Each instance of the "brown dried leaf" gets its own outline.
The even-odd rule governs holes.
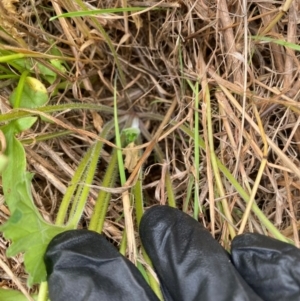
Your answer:
[[[138,162],[140,158],[138,149],[133,149],[135,146],[134,142],[130,142],[123,151],[123,153],[125,156],[125,167],[128,171],[130,173],[133,171]]]
[[[93,124],[96,130],[97,130],[100,134],[102,130],[103,120],[102,118],[97,112],[93,111],[92,110]]]

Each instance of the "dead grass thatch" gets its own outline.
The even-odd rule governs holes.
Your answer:
[[[291,47],[250,38],[254,36],[264,36],[299,45],[299,29],[298,25],[299,5],[298,1],[271,1],[209,1],[204,0],[160,1],[92,1],[84,2],[71,0],[33,1],[0,1],[1,25],[6,31],[0,31],[0,48],[49,55],[55,45],[65,59],[67,72],[59,75],[58,80],[48,87],[51,104],[78,102],[100,104],[113,108],[114,78],[118,71],[118,106],[120,115],[131,114],[138,116],[141,121],[144,147],[148,153],[141,159],[145,169],[144,186],[145,206],[168,203],[165,185],[166,169],[170,172],[177,208],[193,213],[192,191],[189,186],[190,178],[199,179],[201,212],[199,219],[224,246],[229,240],[230,227],[238,234],[247,205],[230,180],[220,173],[221,182],[217,184],[211,149],[249,196],[254,190],[255,202],[270,222],[286,237],[293,240],[299,248],[300,161],[299,100],[300,77],[299,52]],[[21,137],[26,149],[29,170],[35,173],[32,191],[37,206],[45,219],[54,223],[58,206],[81,158],[102,126],[113,117],[112,112],[71,111],[55,115],[54,124],[41,121]],[[124,221],[119,219],[123,209],[120,193],[114,193],[103,231],[117,245],[121,239]],[[83,3],[87,9],[143,6],[148,11],[98,15],[76,18],[61,18],[50,22],[49,18],[62,13],[82,10]],[[200,151],[200,168],[196,171],[194,158],[195,140],[182,130],[182,124],[191,132],[195,129],[195,97],[189,83],[199,82],[199,135],[205,143]],[[21,257],[6,259],[5,253],[8,243],[2,238],[0,242],[1,257],[25,287],[26,277]],[[243,231],[252,231],[272,235],[256,215],[251,211],[246,220]],[[95,185],[100,185],[112,148],[108,144],[103,151]],[[16,82],[5,82],[1,91],[1,112],[10,110],[7,100]],[[87,226],[98,191],[92,189],[81,226]],[[1,271],[1,287],[13,287],[17,286],[5,272]],[[36,142],[36,137],[60,132],[63,136]],[[1,201],[1,222],[6,221],[10,213]],[[155,146],[160,147],[164,161],[159,162],[152,151]],[[63,82],[68,84],[56,94],[56,88]],[[221,207],[227,204],[231,221]],[[39,57],[36,61],[49,66],[46,59]],[[171,116],[165,117],[171,105],[175,104]],[[212,130],[213,143],[208,136]],[[161,127],[163,119],[166,126]]]

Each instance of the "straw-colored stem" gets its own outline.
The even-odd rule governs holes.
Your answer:
[[[263,172],[267,163],[268,146],[266,137],[261,120],[259,116],[259,114],[255,105],[253,105],[254,112],[257,120],[264,146],[263,154],[263,158],[256,178],[255,181],[253,188],[252,187],[250,198],[247,204],[241,223],[238,233],[238,234],[242,234],[243,233],[250,214],[251,209],[254,202],[255,198],[261,178],[263,174]]]

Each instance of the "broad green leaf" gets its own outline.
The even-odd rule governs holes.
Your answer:
[[[7,148],[5,154],[8,159],[8,165],[2,174],[2,182],[5,200],[11,213],[9,220],[3,225],[0,228],[6,238],[12,240],[12,244],[7,251],[7,256],[13,256],[20,252],[24,252],[24,261],[26,270],[29,274],[28,283],[30,287],[34,283],[38,283],[46,279],[46,272],[43,260],[43,256],[47,246],[51,239],[58,234],[68,229],[64,227],[58,227],[47,223],[43,220],[33,202],[30,187],[33,174],[26,172],[26,160],[24,148],[15,136],[20,130],[16,125],[18,122],[11,122],[9,125],[3,128],[3,132],[6,138],[7,144]]]
[[[23,147],[20,142],[16,139],[15,135],[20,132],[18,126],[17,121],[12,121],[9,125],[5,126],[2,130],[6,138],[7,147],[5,153],[8,160],[8,164],[5,170],[3,171],[2,175],[3,193],[4,191],[5,200],[8,205],[11,212],[17,207],[19,196],[16,189],[16,184],[19,183],[24,182],[26,178],[26,161],[25,152]]]
[[[48,100],[48,95],[47,90],[43,84],[38,80],[32,77],[26,77],[25,81],[20,104],[20,107],[27,108],[36,108],[42,106],[46,104]],[[17,90],[16,88],[11,94],[9,99],[13,107],[15,107],[16,102]]]
[[[26,182],[19,183],[17,187],[17,191],[19,198],[17,206],[8,221],[4,225],[0,227],[4,234],[5,238],[13,240],[7,251],[7,256],[14,256],[21,252],[24,252],[24,256],[25,270],[29,273],[28,284],[30,286],[35,283],[39,283],[46,280],[46,271],[43,259],[43,257],[50,240],[58,234],[67,230],[65,227],[60,227],[49,224],[43,220],[33,202],[30,192],[31,175],[28,173]]]
[[[6,138],[7,147],[5,153],[8,161],[8,165],[4,170],[2,174],[2,179],[3,189],[5,200],[8,205],[11,212],[17,207],[19,196],[16,189],[16,185],[25,181],[26,179],[26,158],[24,149],[22,145],[15,136],[17,134],[24,130],[28,129],[33,123],[36,119],[35,117],[25,117],[11,122],[7,125],[2,128],[2,130]]]
[[[0,301],[27,301],[28,299],[20,292],[15,290],[7,289],[0,288]],[[35,300],[37,300],[38,296],[36,295],[32,295],[31,297]]]

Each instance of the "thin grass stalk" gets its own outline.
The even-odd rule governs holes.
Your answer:
[[[290,217],[292,225],[294,239],[295,245],[298,248],[300,248],[299,240],[299,236],[297,226],[297,219],[295,215],[295,211],[291,193],[290,188],[290,183],[289,179],[288,174],[285,170],[284,172],[285,186],[286,186],[287,200],[289,207],[291,217],[290,215]]]
[[[195,178],[192,173],[191,175],[190,173],[189,177],[187,189],[186,196],[185,200],[183,204],[183,208],[182,210],[183,212],[187,212],[188,210],[189,203],[191,199],[193,187],[194,187]]]
[[[195,84],[194,98],[194,162],[195,180],[194,185],[195,183],[194,190],[194,204],[193,217],[198,221],[199,211],[202,212],[201,208],[200,207],[199,194],[200,196],[199,187],[199,168],[200,162],[199,137],[199,83],[198,80]]]
[[[257,216],[261,223],[275,238],[284,242],[291,243],[291,241],[284,236],[280,232],[269,220],[260,209],[255,202],[252,205],[252,210],[256,216]],[[223,165],[219,159],[217,159],[218,168],[219,168],[227,179],[236,190],[246,203],[248,203],[250,199],[249,195],[247,193],[233,176],[227,168]]]
[[[199,156],[200,152],[199,145],[199,112],[198,114],[199,108],[199,82],[197,81],[194,86],[191,81],[187,79],[188,80],[186,80],[190,87],[193,92],[194,98],[194,129],[192,132],[194,133],[193,138],[195,147],[194,148],[194,178],[195,176],[194,185],[194,205],[193,216],[196,220],[198,219],[199,211],[201,211],[201,207],[199,203],[199,165],[200,161]]]
[[[261,35],[265,35],[280,21],[283,16],[285,16],[288,11],[294,0],[288,0],[279,8],[279,12],[278,13],[267,26],[267,27],[264,28],[260,34]]]
[[[42,134],[36,137],[32,138],[26,138],[20,139],[20,142],[24,145],[29,145],[33,143],[45,141],[51,140],[51,139],[63,137],[68,135],[72,134],[72,132],[67,130],[66,131],[52,132],[53,133]]]
[[[101,105],[82,103],[72,103],[68,104],[64,104],[44,106],[34,110],[24,110],[16,108],[4,114],[0,114],[0,122],[8,122],[19,118],[26,117],[34,115],[38,115],[41,113],[52,113],[64,111],[69,110],[89,110],[102,111],[106,113],[110,113],[113,114],[113,108]],[[125,114],[125,111],[119,110],[119,114]]]
[[[102,26],[99,22],[95,17],[91,17],[91,19],[96,27],[102,35],[108,46],[111,52],[115,63],[117,67],[118,72],[120,76],[120,81],[123,88],[125,88],[127,83],[126,81],[126,77],[125,76],[117,53],[111,40],[106,32]]]
[[[175,208],[176,208],[176,202],[175,198],[174,191],[171,179],[170,173],[168,167],[165,176],[165,183],[167,192],[168,202],[169,206]]]
[[[207,171],[206,173],[208,186],[209,196],[209,209],[211,225],[211,233],[214,238],[215,236],[215,200],[213,182],[213,177],[211,163],[211,158],[210,153],[208,136],[207,123],[207,116],[206,114],[207,110],[206,105],[207,104],[203,103],[202,108],[202,114],[203,134],[205,143],[206,157],[207,167]]]
[[[261,132],[261,135],[264,146],[263,152],[263,156],[255,182],[251,191],[251,194],[244,213],[238,233],[238,234],[242,234],[243,233],[250,214],[251,209],[254,202],[255,197],[263,174],[263,172],[267,163],[268,146],[266,137],[261,120],[258,113],[257,108],[254,104],[253,106],[254,111],[258,124],[259,128]]]
[[[208,137],[210,152],[211,163],[215,178],[217,187],[218,187],[220,197],[222,198],[221,201],[225,216],[227,220],[227,223],[230,235],[232,239],[236,236],[235,231],[233,226],[233,221],[232,217],[225,194],[224,188],[222,182],[217,163],[214,148],[214,142],[213,133],[212,118],[211,109],[210,94],[207,82],[203,80],[202,88],[204,92],[204,103],[206,103],[207,127],[208,133]]]
[[[134,197],[134,201],[136,214],[136,219],[138,228],[139,228],[141,219],[144,213],[144,206],[142,188],[142,171],[140,171],[138,175],[138,178],[135,184],[132,188],[132,192]]]
[[[171,179],[169,168],[167,168],[165,175],[165,183],[167,192],[168,202],[169,206],[176,208],[176,202],[175,198],[174,191]],[[159,162],[159,163],[163,164],[165,157],[163,153],[158,144],[157,143],[154,147],[154,150]],[[152,139],[150,134],[147,130],[142,124],[141,126],[141,131],[144,137],[149,141]]]
[[[129,194],[127,189],[126,191],[122,193],[123,209],[125,221],[125,231],[127,238],[127,243],[129,255],[129,259],[136,263],[136,245],[134,235],[134,230],[132,217],[131,212],[131,207]],[[115,77],[114,86],[114,115],[116,140],[116,144],[118,148],[117,151],[118,164],[119,170],[119,174],[121,182],[122,187],[125,186],[126,180],[125,170],[122,153],[121,149],[122,147],[120,129],[119,131],[118,116],[116,86],[116,81],[117,77]]]

